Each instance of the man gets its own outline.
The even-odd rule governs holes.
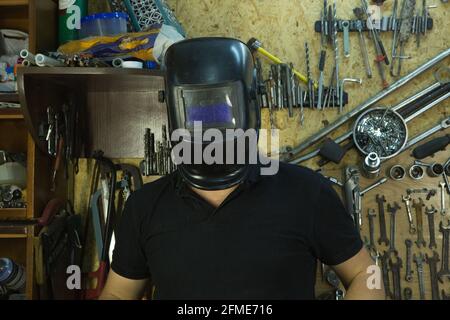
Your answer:
[[[380,299],[384,297],[383,288],[369,289],[366,282],[369,276],[368,267],[374,264],[359,237],[352,220],[327,180],[309,169],[281,163],[278,172],[271,175],[261,175],[263,165],[251,162],[251,147],[248,142],[242,147],[237,142],[240,133],[231,138],[224,134],[222,139],[198,142],[187,135],[212,128],[224,133],[227,129],[258,130],[260,126],[259,106],[256,100],[256,85],[253,58],[247,46],[238,40],[222,38],[202,38],[179,42],[171,46],[166,53],[166,92],[170,132],[182,131],[179,145],[187,146],[181,157],[194,158],[196,150],[205,151],[212,146],[227,145],[226,152],[236,161],[240,152],[245,154],[245,162],[180,163],[175,173],[146,185],[129,198],[116,234],[116,244],[110,273],[101,299],[140,299],[149,278],[155,286],[154,299],[313,299],[317,259],[333,267],[347,289],[346,299]],[[195,126],[198,122],[204,126],[199,130]]]

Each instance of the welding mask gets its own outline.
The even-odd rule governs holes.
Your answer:
[[[260,127],[260,107],[257,102],[256,85],[256,72],[252,55],[249,49],[245,44],[238,40],[226,38],[197,38],[176,43],[169,47],[165,56],[166,80],[166,99],[171,137],[174,130],[181,129],[190,134],[177,141],[172,141],[172,146],[181,143],[191,148],[191,162],[178,164],[178,170],[184,180],[189,184],[194,187],[206,190],[217,190],[229,188],[243,181],[247,176],[250,164],[248,154],[250,141],[243,145],[238,146],[236,140],[242,136],[237,133],[231,137],[227,133],[240,129],[241,133],[253,128],[256,133]],[[222,161],[211,163],[195,161],[195,153],[202,152],[213,143],[223,145]],[[196,135],[204,133],[209,129],[214,129],[222,134],[222,138],[208,141],[199,141],[195,139]],[[245,161],[236,161],[239,153],[246,153]],[[227,157],[227,153],[232,151],[234,155],[232,161]]]

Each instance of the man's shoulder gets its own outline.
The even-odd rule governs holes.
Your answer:
[[[314,185],[320,185],[324,180],[323,176],[319,173],[316,172],[309,168],[284,162],[280,162],[279,169],[278,173],[275,176],[276,179],[280,179],[284,182],[285,181],[289,183],[289,184],[293,184],[298,183],[303,185],[307,183]]]
[[[171,186],[172,181],[173,177],[172,175],[168,175],[148,183],[145,183],[140,189],[133,192],[131,196],[132,200],[135,204],[149,204],[154,201],[158,199],[162,194],[166,193]]]

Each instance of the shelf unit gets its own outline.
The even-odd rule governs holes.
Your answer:
[[[159,101],[159,93],[164,87],[164,74],[160,71],[137,69],[105,68],[69,68],[65,67],[53,68],[27,67],[18,70],[18,88],[26,124],[41,151],[46,152],[46,143],[39,138],[38,133],[39,124],[47,118],[47,107],[51,106],[57,110],[65,103],[72,104],[78,108],[80,113],[79,130],[84,133],[82,139],[84,143],[77,155],[84,158],[90,158],[95,150],[103,150],[105,157],[122,159],[127,158],[144,158],[144,141],[143,137],[145,128],[161,128],[162,124],[167,124],[166,105]],[[155,141],[162,138],[160,130],[155,130]]]
[[[49,180],[51,165],[51,160],[37,148],[28,130],[23,113],[23,109],[9,108],[11,109],[0,109],[0,150],[5,150],[9,152],[25,152],[27,156],[27,179],[26,194],[27,208],[19,209],[0,209],[0,218],[31,218],[39,216],[45,205],[53,196],[49,191]],[[15,29],[29,33],[29,50],[34,53],[47,51],[56,49],[57,15],[57,3],[52,0],[0,0],[0,29]],[[37,293],[35,289],[34,272],[34,242],[35,232],[34,227],[28,226],[25,232],[9,233],[0,233],[0,257],[9,257],[26,268],[26,295],[27,299],[37,298]],[[0,102],[20,103],[19,93],[0,93]]]

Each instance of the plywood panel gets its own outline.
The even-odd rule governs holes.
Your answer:
[[[213,36],[234,37],[246,42],[253,36],[261,40],[265,48],[285,61],[294,63],[295,68],[306,74],[304,42],[308,42],[310,46],[313,77],[318,80],[318,56],[320,49],[320,35],[313,31],[315,21],[319,19],[323,1],[314,0],[302,1],[280,0],[275,1],[263,0],[229,0],[225,1],[215,0],[166,0],[190,37]],[[449,26],[449,6],[436,1],[438,8],[430,11],[436,27],[422,39],[422,46],[418,51],[412,37],[405,50],[413,58],[403,63],[403,74],[411,71],[448,47],[450,36],[446,31]],[[366,77],[359,49],[357,34],[351,34],[351,56],[347,59],[343,57],[342,46],[342,34],[339,39],[341,62],[341,77],[357,77],[363,79],[363,86],[346,86],[351,102],[346,106],[344,112],[354,108],[381,90],[380,81],[374,61],[372,67],[374,75],[371,80]],[[403,182],[396,183],[392,181],[366,195],[363,201],[363,235],[367,235],[367,208],[377,208],[374,198],[377,193],[384,194],[389,203],[398,202],[402,208],[397,217],[398,228],[397,247],[403,260],[405,255],[404,244],[405,238],[416,239],[408,234],[405,209],[400,197],[408,187],[418,188],[424,186],[436,189],[439,179],[428,178],[419,183],[415,183],[407,177]],[[306,110],[304,126],[300,125],[298,111],[293,118],[288,118],[286,110],[277,111],[275,118],[277,126],[281,131],[281,144],[285,146],[294,146],[340,116],[336,110],[328,110],[322,111]],[[75,179],[76,208],[78,212],[87,213],[87,205],[89,180],[93,167],[92,162],[82,160],[80,164],[80,172]],[[376,105],[383,106],[391,106],[435,81],[431,72],[427,72]],[[438,120],[450,114],[448,100],[409,124],[411,137],[436,124]],[[361,156],[355,151],[350,151],[340,165],[329,164],[325,168],[325,173],[341,178],[343,168],[349,164],[358,164]],[[353,19],[352,8],[361,4],[359,0],[337,0],[338,17],[344,19]],[[414,160],[406,153],[401,156],[383,165],[383,172],[396,162],[408,167]],[[328,48],[328,62],[325,69],[325,77],[327,84],[333,67],[332,50]],[[413,289],[413,298],[418,299],[418,288],[416,272],[412,283],[401,282],[403,287],[408,286]],[[392,33],[382,33],[382,40],[390,53]],[[431,298],[427,264],[425,265],[426,279],[426,299]],[[329,289],[318,277],[317,282],[317,295]],[[366,38],[370,58],[375,56],[374,48],[369,38]],[[269,114],[264,109],[263,116],[263,127],[269,128]],[[386,15],[390,14],[392,1],[387,1],[383,9]],[[350,122],[331,136],[337,136],[351,127]],[[316,158],[303,164],[316,170]],[[441,153],[433,160],[442,162],[449,154]],[[438,205],[439,197],[435,196],[427,205]],[[428,236],[428,224],[424,217],[425,236]],[[361,186],[366,186],[373,182],[362,179]],[[447,283],[440,287],[449,293],[450,287]],[[389,83],[395,81],[387,71]],[[446,59],[441,65],[448,66],[450,61]],[[436,214],[436,227],[441,216]],[[440,235],[437,231],[438,244],[441,240]],[[430,254],[430,249],[420,251]],[[386,222],[389,229],[389,215]],[[413,252],[420,252],[416,246]],[[441,256],[441,247],[437,251]],[[137,160],[131,162],[138,164]],[[376,232],[378,236],[378,226]]]
[[[318,57],[320,50],[320,35],[314,32],[314,22],[319,20],[323,2],[317,0],[301,1],[279,0],[275,1],[265,0],[251,0],[247,1],[231,0],[227,1],[211,0],[186,1],[180,0],[167,0],[168,4],[174,9],[176,15],[187,31],[189,37],[214,36],[234,37],[246,42],[252,37],[259,39],[265,48],[285,61],[292,62],[299,71],[306,73],[304,42],[308,42],[310,47],[313,78],[318,80]],[[373,59],[375,52],[372,42],[366,37],[374,76],[371,80],[366,77],[360,51],[357,34],[351,34],[351,55],[348,59],[343,57],[342,46],[342,33],[339,37],[341,77],[354,77],[363,79],[362,87],[351,85],[346,87],[350,97],[350,103],[346,106],[344,112],[354,108],[381,90],[380,79]],[[414,37],[410,38],[405,51],[413,57],[403,63],[403,75],[411,71],[432,57],[448,48],[450,37],[447,31],[449,24],[449,5],[436,2],[438,8],[431,11],[435,29],[422,38],[420,50],[416,48]],[[280,130],[280,143],[284,146],[295,146],[299,143],[339,117],[339,113],[334,110],[319,111],[315,110],[307,110],[305,114],[305,123],[301,127],[298,111],[293,118],[289,118],[286,110],[275,112],[276,125]],[[365,228],[367,224],[367,207],[376,208],[374,201],[377,192],[386,194],[388,202],[397,201],[401,206],[401,195],[407,187],[419,187],[423,185],[436,188],[438,179],[426,180],[421,184],[417,184],[407,179],[399,184],[391,181],[380,189],[366,196],[363,203]],[[446,101],[410,123],[409,128],[411,137],[433,126],[442,118],[450,114],[450,102]],[[435,81],[432,72],[428,72],[380,102],[377,106],[391,106]],[[357,164],[360,160],[360,155],[355,151],[351,151],[345,157],[340,165],[329,164],[324,168],[340,177],[346,164]],[[360,4],[360,0],[337,0],[338,19],[353,19],[352,9]],[[408,235],[405,227],[406,217],[403,211],[397,218],[400,223],[398,227],[399,235],[397,241],[400,254],[404,257],[404,238]],[[328,61],[325,68],[325,78],[327,83],[334,65],[332,51],[328,48]],[[382,39],[388,51],[391,51],[392,33],[382,33]],[[406,154],[384,166],[398,162],[409,165],[413,160]],[[383,10],[385,15],[390,15],[393,1],[386,1]],[[269,123],[268,111],[263,111],[263,126],[268,129]],[[351,122],[330,136],[336,137],[349,129]],[[302,164],[316,169],[317,158]],[[411,286],[414,292],[414,298],[418,298],[417,291],[417,276]],[[328,288],[318,279],[318,293]],[[428,279],[427,279],[427,298],[431,299]],[[396,80],[390,76],[386,67],[389,84]],[[449,66],[449,58],[439,65]],[[446,156],[441,154],[440,162]],[[428,275],[428,266],[424,267]],[[444,287],[449,291],[449,284]],[[363,185],[369,182],[362,180]],[[428,226],[424,220],[424,227]],[[433,201],[438,201],[436,196]]]

